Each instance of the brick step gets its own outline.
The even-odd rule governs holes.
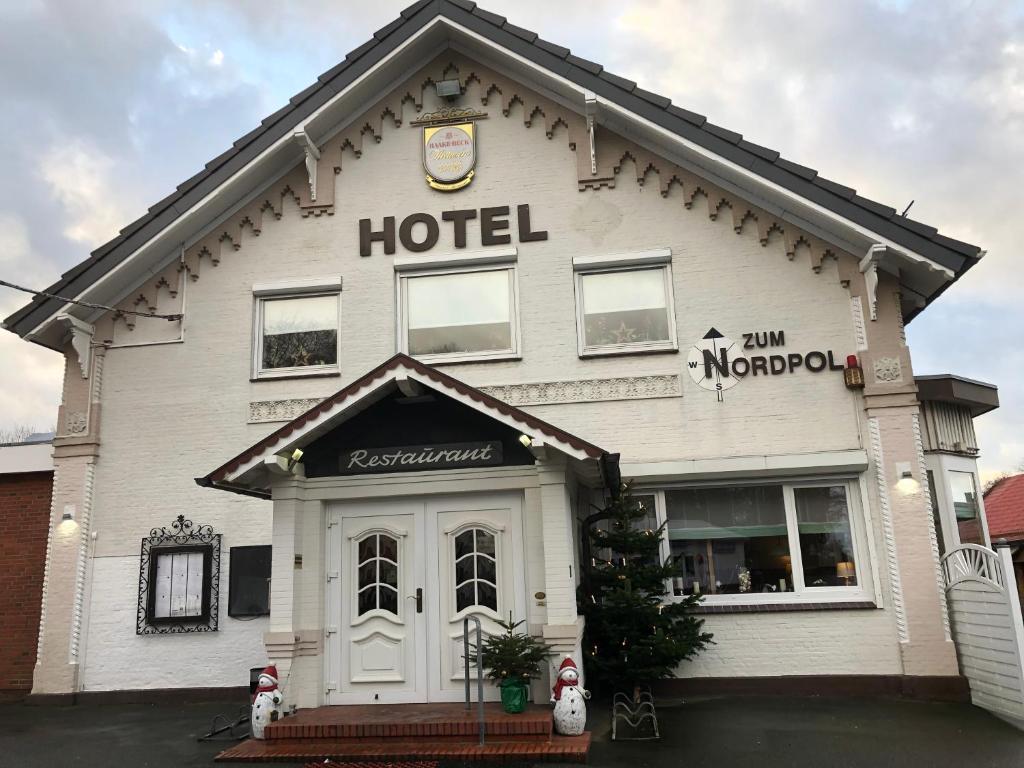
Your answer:
[[[441,704],[437,705],[377,705],[322,707],[303,711],[267,726],[266,740],[276,744],[294,740],[317,739],[343,740],[422,739],[453,741],[476,741],[479,731],[478,710],[467,710],[461,705]],[[550,708],[540,705],[530,706],[524,713],[513,715],[504,713],[499,705],[487,704],[483,718],[487,737],[525,737],[546,742],[552,734],[552,718]]]
[[[433,743],[462,744],[471,744],[479,741],[479,731],[474,729],[471,733],[457,733],[437,735],[405,736],[348,736],[344,737],[328,736],[274,738],[264,739],[269,743],[277,745],[284,745],[312,739],[340,742],[365,743],[385,742],[398,744],[411,743],[418,743],[424,740],[428,740]],[[486,740],[499,739],[506,741],[537,742],[549,742],[552,736],[550,733],[536,734],[507,734],[486,732]]]
[[[528,760],[532,762],[548,761],[585,763],[590,744],[590,733],[586,732],[580,736],[570,737],[555,735],[545,742],[511,737],[490,739],[484,744],[431,740],[387,739],[368,741],[317,739],[294,740],[273,743],[251,739],[230,748],[215,757],[217,762],[291,762],[336,760],[341,762],[359,760],[396,761],[456,759],[466,761]]]

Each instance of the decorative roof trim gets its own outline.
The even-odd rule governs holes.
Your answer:
[[[316,83],[293,98],[286,107],[273,114],[136,221],[49,287],[47,292],[81,296],[114,273],[132,255],[149,246],[171,226],[216,196],[221,187],[286,143],[294,147],[294,128],[303,128],[339,96],[347,92],[415,40],[441,22],[510,56],[567,84],[575,91],[591,92],[607,109],[640,121],[712,160],[771,187],[832,219],[850,222],[873,234],[875,242],[891,242],[896,250],[914,254],[953,271],[955,280],[981,257],[980,248],[940,235],[936,229],[898,215],[894,209],[859,196],[854,190],[818,176],[817,171],[785,160],[775,152],[744,140],[742,136],[707,122],[704,117],[672,105],[669,99],[640,89],[634,83],[605,71],[601,66],[572,55],[568,49],[549,43],[466,0],[421,0],[402,11],[400,17],[376,32],[373,38],[349,53],[343,62],[322,75]],[[64,306],[61,301],[38,297],[3,321],[5,328],[30,338]],[[950,283],[944,283],[927,298],[936,298]]]

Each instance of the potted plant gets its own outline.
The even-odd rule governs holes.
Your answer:
[[[498,621],[505,633],[488,637],[483,643],[482,654],[486,676],[500,687],[503,710],[508,713],[520,713],[524,711],[528,695],[529,680],[540,677],[544,660],[553,653],[551,646],[525,633],[515,631],[525,621],[514,622],[511,613],[508,622]],[[470,653],[470,661],[479,664],[480,650],[474,646]]]

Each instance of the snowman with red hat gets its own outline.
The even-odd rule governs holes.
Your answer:
[[[581,735],[584,731],[587,717],[585,700],[590,698],[590,693],[579,686],[579,674],[577,666],[570,656],[566,656],[559,668],[556,682],[553,688],[551,700],[554,704],[553,717],[555,730],[560,734],[570,736]]]
[[[278,687],[278,673],[275,665],[271,664],[264,669],[259,676],[251,711],[251,732],[253,737],[257,739],[264,739],[264,729],[268,724],[277,720],[281,714],[280,707],[283,701],[283,697]]]

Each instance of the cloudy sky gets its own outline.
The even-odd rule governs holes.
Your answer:
[[[900,208],[915,199],[912,216],[989,251],[984,260],[908,328],[916,373],[955,373],[999,384],[1002,408],[978,420],[985,472],[1013,469],[1024,460],[1024,282],[1018,262],[1024,228],[1024,3],[1001,0],[819,2],[815,0],[605,2],[601,0],[491,0],[483,6],[738,132],[869,196]],[[297,2],[117,0],[0,0],[0,278],[42,288],[187,178],[394,17],[406,3],[387,0],[359,4],[332,0]],[[0,430],[22,423],[48,429],[55,421],[61,363],[59,356],[0,331]],[[20,306],[26,297],[0,287],[0,318]]]

